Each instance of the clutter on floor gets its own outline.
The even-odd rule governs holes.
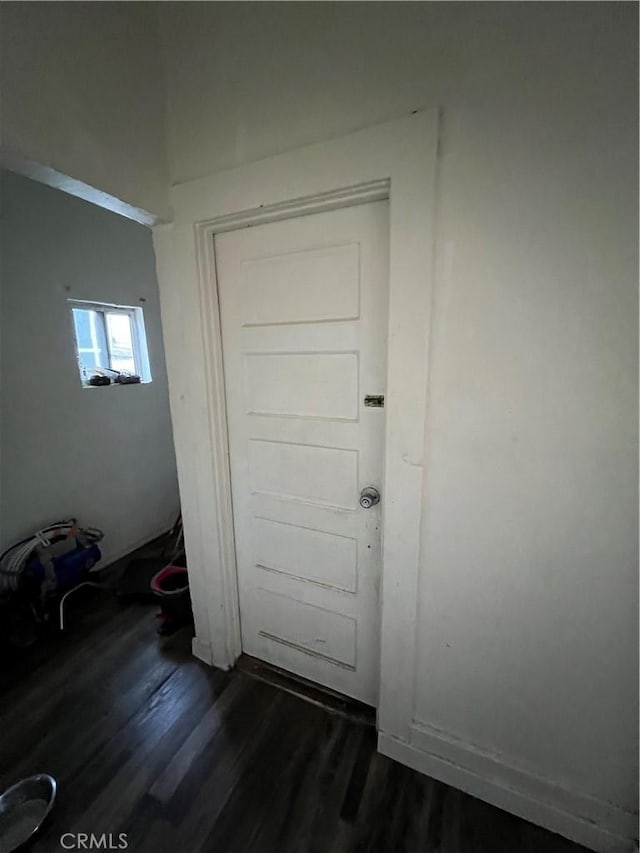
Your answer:
[[[27,844],[40,829],[52,809],[55,800],[57,788],[56,780],[48,774],[38,774],[22,780],[9,788],[0,797],[0,850],[4,853],[12,853]]]
[[[64,607],[69,596],[84,586],[102,586],[93,580],[95,568],[102,555],[98,545],[104,534],[98,528],[81,528],[75,518],[52,524],[8,548],[0,557],[0,612],[4,616],[0,621],[5,641],[20,647],[31,645],[38,637],[38,626],[45,624],[64,630]]]
[[[152,543],[128,563],[116,584],[115,591],[118,598],[142,601],[159,601],[161,608],[158,618],[160,622],[158,633],[162,636],[168,636],[193,621],[186,565],[182,519],[179,515],[171,531],[157,543]]]
[[[141,602],[155,602],[156,598],[151,588],[151,581],[160,570],[169,564],[186,567],[182,521],[180,514],[168,533],[140,549],[123,565],[115,584],[115,593],[119,598],[134,600]]]
[[[159,599],[162,608],[158,616],[160,622],[158,633],[162,636],[169,636],[185,626],[192,623],[193,618],[188,580],[188,573],[185,567],[173,565],[167,565],[156,574],[151,582],[151,590]]]
[[[98,544],[103,537],[103,532],[95,528],[81,528],[75,519],[54,523],[10,547],[0,557],[0,646],[12,649],[25,649],[35,644],[46,629],[65,631],[67,601],[88,586],[114,593],[118,599],[160,604],[158,633],[165,637],[185,626],[193,624],[193,620],[186,565],[182,520],[180,514],[170,531],[129,556],[105,568],[95,568],[102,557]]]

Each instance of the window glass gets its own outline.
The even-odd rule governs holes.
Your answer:
[[[78,346],[82,348],[90,348],[92,345],[91,337],[90,320],[89,316],[91,312],[81,309],[73,309],[73,313]]]
[[[109,367],[109,362],[103,314],[94,310],[73,308],[73,315],[77,344],[78,361],[83,379],[88,379],[95,367]]]
[[[108,377],[112,383],[124,382],[151,382],[151,377],[142,308],[69,300],[73,319],[78,366],[82,382],[88,386],[92,377],[97,373]]]
[[[105,314],[111,361],[111,367],[115,370],[135,373],[135,365],[130,315],[113,312],[108,312]]]

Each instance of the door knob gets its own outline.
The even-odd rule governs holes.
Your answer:
[[[380,493],[375,487],[364,487],[361,492],[359,500],[360,506],[365,509],[368,509],[380,502]]]

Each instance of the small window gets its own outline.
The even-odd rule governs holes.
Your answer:
[[[137,376],[141,382],[151,382],[142,308],[130,307],[70,300],[75,336],[78,365],[83,385],[91,385],[90,380],[97,375],[109,377],[114,382],[135,382]]]

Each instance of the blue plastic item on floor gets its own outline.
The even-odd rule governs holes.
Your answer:
[[[91,568],[96,565],[101,558],[101,551],[95,543],[87,547],[79,546],[73,550],[52,559],[58,589],[65,590],[75,586],[82,581]],[[45,577],[45,569],[38,558],[37,554],[33,553],[29,559],[26,568],[26,572],[29,578],[37,582],[42,582]]]

